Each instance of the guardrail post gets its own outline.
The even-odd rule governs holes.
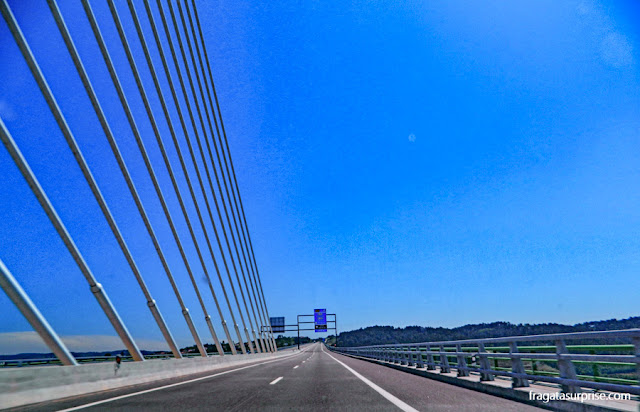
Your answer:
[[[411,365],[418,367],[418,359],[419,347],[415,346],[417,347],[413,347],[411,351]]]
[[[436,367],[433,355],[431,348],[431,344],[426,346],[427,350],[427,370],[434,370],[437,368]]]
[[[512,369],[512,373],[525,374],[524,366],[520,357],[511,357]],[[512,388],[523,387],[528,387],[529,383],[527,379],[518,377],[512,377]],[[514,354],[518,353],[517,342],[513,341],[509,342],[510,354]]]
[[[469,370],[464,368],[468,367],[467,366],[466,360],[464,355],[458,354],[457,357],[457,361],[458,365],[457,370],[457,375],[458,377],[462,377],[469,376]],[[462,348],[460,344],[456,344],[456,350],[459,354],[460,353],[462,352]]]
[[[632,340],[634,345],[634,349],[636,360],[636,368],[638,381],[640,381],[640,336],[632,338]]]
[[[417,357],[416,362],[417,360],[416,367],[419,368],[424,368],[425,366],[421,349],[420,345],[416,347],[417,351]]]
[[[408,357],[407,353],[407,349],[409,348],[403,347],[402,346],[398,349],[400,349],[400,365],[408,365],[407,357]]]
[[[443,345],[440,345],[440,373],[450,373],[450,368],[447,356]]]
[[[479,353],[478,353],[480,364],[481,369],[487,370],[491,370],[490,364],[487,353],[484,346],[484,343],[480,342],[478,344],[478,349]],[[487,372],[481,372],[481,376],[480,381],[493,381],[495,376]]]
[[[557,358],[558,360],[558,368],[560,372],[560,377],[564,379],[569,379],[576,380],[577,378],[575,367],[571,360],[563,358],[562,355],[569,354],[564,339],[555,340]],[[572,385],[561,385],[562,391],[566,393],[579,393],[582,391],[579,387]]]

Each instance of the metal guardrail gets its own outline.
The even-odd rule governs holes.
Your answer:
[[[471,372],[480,374],[481,381],[493,381],[496,376],[511,377],[513,387],[528,387],[532,381],[559,385],[565,393],[579,393],[585,388],[640,395],[640,329],[625,330],[585,332],[446,341],[380,345],[356,347],[333,347],[329,349],[339,352],[396,364],[412,366],[442,373],[450,373],[454,368],[459,376],[468,376]],[[611,370],[604,374],[602,368],[618,368],[617,374],[625,372],[624,377],[612,376]],[[608,340],[628,342],[623,344],[591,344],[591,342]],[[585,367],[589,367],[590,373],[585,373]],[[534,343],[548,344],[538,346]]]

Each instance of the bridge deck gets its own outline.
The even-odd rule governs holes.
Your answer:
[[[302,352],[274,361],[263,361],[247,366],[237,367],[177,380],[158,382],[152,385],[145,385],[31,406],[20,410],[48,411],[87,406],[88,410],[279,410],[307,410],[380,411],[405,410],[526,411],[539,409],[519,403],[383,367],[364,361],[333,353],[327,353],[319,343],[303,348]],[[378,388],[374,388],[343,366],[349,367]]]

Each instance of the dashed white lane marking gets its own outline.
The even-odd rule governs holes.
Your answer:
[[[404,402],[369,380],[360,374],[344,363],[334,357],[324,350],[324,347],[321,347],[322,352],[324,353],[340,364],[357,377],[377,392],[396,406],[403,411],[408,412],[418,412],[417,410]]]
[[[292,368],[295,369],[296,369],[300,366],[298,365],[297,365]]]
[[[277,359],[250,365],[202,377],[176,383],[162,386],[142,391],[119,396],[74,407],[57,411],[60,412],[69,412],[86,408],[110,402],[135,396],[173,387],[191,383],[238,371],[286,359],[300,354],[302,352],[298,352],[291,355],[287,355]]]
[[[274,385],[278,383],[279,381],[283,379],[283,377],[278,377],[278,378],[274,380],[271,383],[270,381],[270,385]]]
[[[306,361],[306,360],[302,362],[303,363],[307,362]]]

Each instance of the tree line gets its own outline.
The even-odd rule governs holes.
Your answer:
[[[337,339],[337,346],[343,347],[401,343],[431,342],[470,339],[491,338],[507,336],[514,336],[578,332],[614,330],[640,328],[640,317],[632,317],[625,319],[614,319],[581,323],[573,325],[566,325],[554,323],[528,324],[515,324],[507,322],[499,322],[471,324],[453,328],[412,326],[404,327],[382,326],[373,326],[340,333]],[[328,336],[327,345],[336,343],[335,336]],[[607,343],[616,343],[612,341]]]

